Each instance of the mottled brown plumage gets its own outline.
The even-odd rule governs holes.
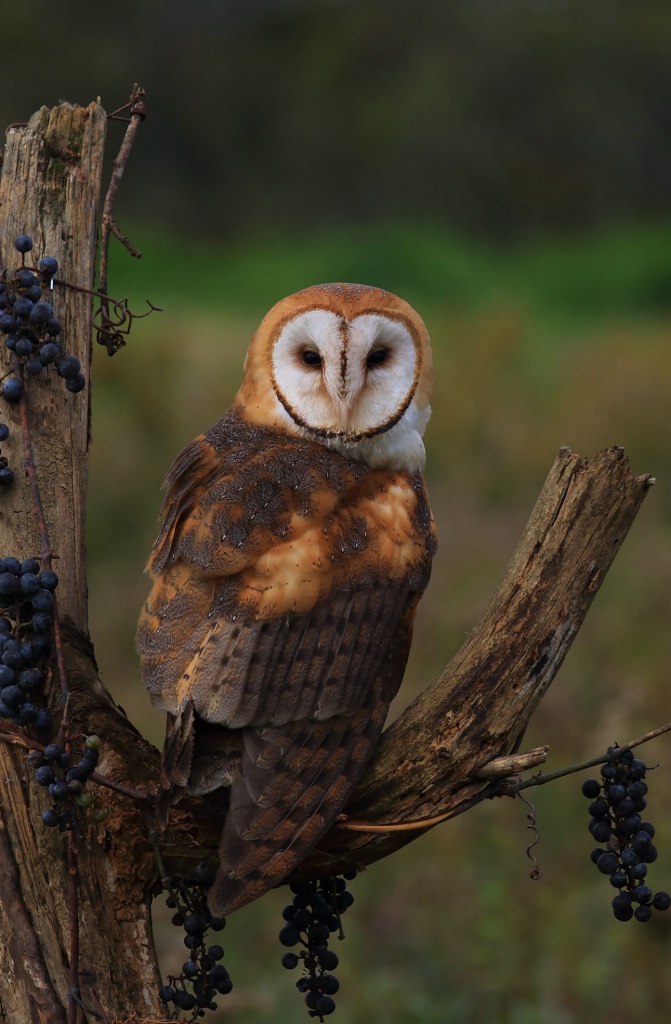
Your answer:
[[[404,448],[403,423],[377,431],[360,417],[376,446],[372,456],[345,432],[329,448],[318,430],[289,419],[286,403],[271,394],[260,394],[251,415],[250,375],[260,390],[261,350],[272,363],[272,346],[292,319],[310,310],[311,295],[321,312],[317,320],[299,321],[296,364],[289,366],[303,388],[300,359],[315,330],[327,392],[331,340],[321,338],[338,315],[345,347],[354,298],[364,296],[364,313],[377,309],[382,321],[360,321],[374,340],[354,341],[340,355],[342,377],[358,343],[364,353],[385,338],[385,300],[413,326],[412,343],[401,337],[398,363],[413,361],[409,407],[426,366],[420,354],[429,349],[425,329],[409,306],[377,289],[338,285],[310,289],[283,302],[278,316],[268,315],[252,344],[241,391],[228,414],[180,453],[167,478],[163,526],[149,562],[153,585],[137,630],[143,678],[154,703],[169,715],[162,767],[163,809],[181,792],[200,795],[224,788],[229,790],[220,850],[220,868],[209,900],[215,913],[229,913],[281,881],[318,841],[339,813],[371,754],[405,669],[416,605],[428,581],[435,537],[421,469],[413,463],[417,440]],[[363,388],[376,385],[372,364],[362,371]],[[394,411],[383,406],[393,379],[375,405],[391,420]],[[385,465],[385,448],[375,434],[388,435],[390,454]],[[286,387],[287,370],[278,362],[279,387]],[[392,335],[389,360],[396,356],[396,335]],[[267,426],[258,422],[265,402]],[[312,376],[305,386],[320,387]]]

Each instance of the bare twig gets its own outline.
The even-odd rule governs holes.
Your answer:
[[[610,751],[595,758],[581,762],[553,772],[545,773],[538,773],[523,781],[518,784],[511,780],[516,792],[535,786],[542,785],[546,783],[587,769],[611,761],[617,760],[623,753],[671,731],[671,722],[646,733],[639,737],[623,745],[615,747]]]
[[[110,326],[107,278],[110,234],[114,234],[134,257],[140,258],[141,254],[118,229],[115,223],[113,213],[117,192],[139,127],[146,115],[143,99],[145,95],[144,90],[136,84],[127,106],[130,110],[130,119],[118,154],[114,161],[113,170],[104,204],[102,219],[99,279],[100,291],[106,295],[101,300],[101,326],[98,330],[98,341],[106,347],[109,355],[113,355],[125,342],[118,331],[107,330]],[[117,111],[111,116],[116,117]]]

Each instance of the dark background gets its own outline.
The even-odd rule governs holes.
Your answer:
[[[62,98],[84,103],[99,93],[108,111],[121,104],[129,83],[137,80],[147,89],[151,125],[128,170],[127,209],[199,239],[404,218],[422,218],[500,242],[525,240],[550,231],[571,231],[636,217],[653,218],[669,213],[671,8],[662,0],[629,3],[618,0],[414,0],[195,0],[191,2],[115,0],[92,5],[65,0],[57,9],[42,4],[41,19],[15,4],[3,11],[3,113],[7,122],[26,119],[37,106]]]
[[[116,247],[109,287],[139,310],[148,297],[164,311],[136,324],[127,347],[112,359],[96,349],[91,382],[93,421],[89,523],[91,629],[104,680],[142,731],[160,745],[163,725],[140,685],[132,634],[148,584],[141,571],[157,529],[161,479],[178,449],[222,414],[239,384],[247,340],[268,308],[287,293],[323,280],[352,280],[388,287],[414,304],[430,328],[436,363],[434,413],[427,432],[427,475],[440,541],[432,582],[420,609],[413,653],[395,713],[439,672],[476,623],[504,571],[557,449],[565,443],[586,457],[616,442],[625,446],[635,473],[652,472],[658,478],[557,679],[534,718],[524,744],[550,743],[550,770],[585,759],[670,720],[671,461],[669,439],[671,380],[671,7],[665,2],[545,0],[311,0],[81,3],[4,5],[0,115],[7,125],[63,98],[86,104],[99,95],[108,112],[124,103],[134,81],[144,85],[148,115],[126,169],[117,207],[118,223],[144,255],[140,264]],[[616,922],[610,912],[611,886],[594,868],[579,775],[535,791],[542,880],[529,881],[527,807],[512,799],[482,806],[435,830],[358,878],[342,944],[336,1017],[343,1024],[664,1024],[671,1012],[671,913],[646,924]],[[213,1021],[289,1024],[308,1019],[277,940],[285,893],[275,892],[230,918],[223,944],[236,987]],[[665,738],[648,745],[650,818],[658,829],[659,860],[649,868],[652,889],[671,888],[671,752]],[[178,970],[185,954],[180,935],[158,908],[156,935],[167,970]],[[109,123],[109,166],[124,126]]]

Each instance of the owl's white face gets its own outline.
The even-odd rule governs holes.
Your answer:
[[[414,401],[419,376],[421,355],[409,330],[400,320],[377,313],[365,313],[348,320],[329,310],[313,309],[296,315],[281,328],[272,347],[272,375],[275,394],[287,417],[308,436],[376,465],[396,463],[414,469],[424,465],[424,450],[421,438],[429,413],[428,405],[420,409]]]

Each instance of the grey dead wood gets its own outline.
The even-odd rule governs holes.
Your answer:
[[[388,824],[456,815],[478,800],[496,778],[541,762],[545,749],[507,758],[555,675],[653,480],[648,476],[633,477],[621,448],[611,448],[588,460],[561,449],[550,472],[518,548],[487,612],[441,675],[387,730],[345,813],[346,822]],[[65,638],[74,730],[104,737],[99,772],[129,787],[156,791],[160,753],[145,742],[100,683],[87,630],[85,538],[86,472],[90,427],[89,392],[70,396],[52,374],[30,383],[28,403],[37,472],[61,582],[58,591]],[[0,742],[0,1019],[18,1024],[60,1024],[65,1018],[69,937],[65,859],[60,836],[42,826],[39,813],[47,806],[45,792],[34,785],[21,748]],[[81,995],[92,992],[112,1022],[132,1015],[161,1017],[158,968],[151,938],[149,903],[157,873],[147,836],[146,807],[116,792],[97,787],[96,802],[110,811],[103,825],[90,827],[79,847],[81,890]],[[34,237],[36,253],[57,256],[60,277],[93,288],[96,232],[106,115],[97,103],[84,108],[62,104],[51,111],[45,108],[8,137],[0,186],[0,250],[6,262],[14,257],[13,238],[24,232]],[[301,867],[301,876],[317,876],[380,859],[417,837],[423,831],[353,832],[338,822]],[[176,807],[162,841],[168,871],[185,872],[200,860],[216,857],[220,825],[201,805]],[[29,489],[19,471],[14,489],[0,500],[0,553],[28,557],[39,553],[39,536]],[[91,297],[60,288],[56,300],[69,352],[78,355],[86,372],[91,360]],[[15,469],[23,463],[17,412],[3,408],[13,433],[4,449]],[[49,695],[50,706],[58,711],[61,690],[54,679]],[[116,358],[133,358],[130,349]]]

